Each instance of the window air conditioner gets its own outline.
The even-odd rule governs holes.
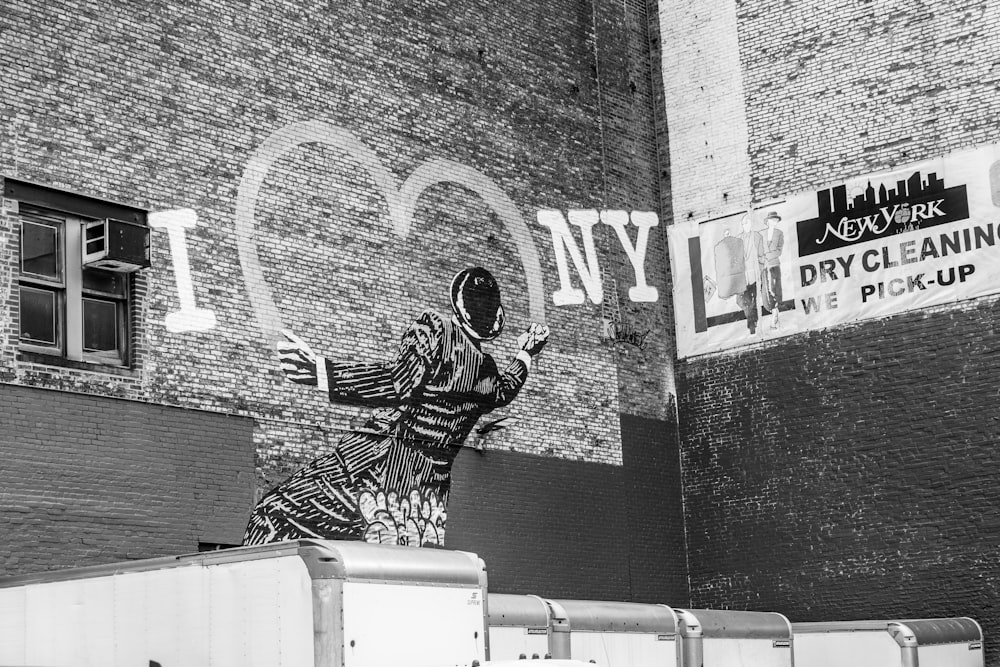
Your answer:
[[[150,235],[148,227],[138,224],[108,218],[84,224],[83,262],[84,268],[97,268],[122,273],[131,273],[150,266]]]

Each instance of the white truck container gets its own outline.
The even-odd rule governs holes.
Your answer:
[[[513,660],[488,661],[480,667],[594,667],[594,664],[581,662],[576,660],[554,659],[547,659],[541,658],[528,663],[522,662],[523,659]]]
[[[316,540],[306,540],[0,579],[0,665],[111,667],[158,665],[164,667],[357,667],[469,665],[488,656],[485,616],[486,576],[484,564],[475,554],[456,551]]]
[[[677,639],[678,618],[674,610],[665,605],[636,603],[578,600],[550,600],[557,616],[564,617],[568,623],[570,642],[570,658],[587,662],[593,661],[605,667],[676,667],[680,664]]]
[[[969,617],[910,620],[883,620],[793,623],[795,664],[799,667],[983,667],[985,663],[982,631],[978,623]]]
[[[677,667],[679,655],[676,640],[677,618],[672,609],[664,605],[586,600],[553,600],[530,596],[490,594],[488,600],[488,621],[490,637],[490,654],[493,659],[511,659],[536,656],[580,660],[587,663],[593,661],[606,667]]]
[[[782,614],[767,612],[709,610],[688,610],[676,609],[683,667],[793,667],[792,624]]]
[[[491,661],[543,658],[547,656],[558,659],[569,658],[568,630],[563,620],[553,618],[552,609],[547,601],[537,596],[489,593],[487,600],[489,648]]]

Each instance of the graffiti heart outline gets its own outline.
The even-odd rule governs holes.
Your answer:
[[[261,268],[255,229],[255,210],[261,186],[274,163],[288,152],[304,144],[319,143],[345,152],[367,170],[387,204],[395,234],[405,239],[409,233],[418,199],[425,190],[438,183],[458,184],[478,194],[495,212],[514,241],[522,262],[528,289],[529,313],[533,321],[545,323],[545,314],[542,275],[538,252],[527,226],[513,202],[491,179],[475,169],[447,159],[436,158],[422,163],[401,184],[395,175],[384,166],[380,158],[348,129],[320,121],[303,121],[285,126],[271,134],[250,157],[238,187],[235,214],[236,239],[243,276],[253,311],[265,340],[272,342],[280,339],[280,332],[284,327],[270,287]]]

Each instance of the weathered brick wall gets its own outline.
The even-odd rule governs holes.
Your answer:
[[[748,129],[744,106],[743,83],[740,68],[740,49],[737,32],[736,3],[732,0],[710,0],[694,3],[659,0],[657,10],[662,45],[658,53],[664,100],[664,111],[669,137],[672,219],[679,222],[701,219],[749,206],[752,198],[747,143]]]
[[[989,665],[999,664],[1000,617],[994,606],[1000,575],[992,550],[1000,536],[998,526],[996,389],[999,376],[994,297],[786,338],[738,353],[708,355],[678,364],[679,415],[693,605],[779,611],[799,621],[968,615],[983,623]],[[996,140],[992,110],[1000,100],[994,71],[1000,38],[1000,8],[989,2],[888,3],[868,2],[755,2],[737,2],[738,35],[754,199],[767,200],[830,182]]]
[[[187,233],[195,301],[215,314],[217,325],[207,332],[172,334],[161,326],[149,331],[150,358],[138,396],[226,410],[236,406],[272,414],[298,402],[303,417],[326,407],[309,403],[276,372],[271,348],[256,324],[247,295],[263,286],[247,283],[234,235],[235,195],[255,150],[277,131],[303,119],[325,122],[328,145],[339,130],[361,142],[399,182],[417,167],[437,158],[478,171],[516,204],[540,253],[546,296],[558,286],[549,233],[532,220],[538,208],[656,209],[656,190],[650,179],[656,158],[649,117],[648,63],[634,62],[628,79],[619,71],[606,74],[619,89],[639,80],[641,87],[601,117],[596,57],[616,66],[636,54],[623,15],[602,18],[595,35],[592,8],[535,3],[513,16],[485,6],[445,30],[440,6],[416,5],[409,19],[392,6],[379,16],[366,7],[316,8],[275,6],[261,13],[213,10],[226,19],[211,22],[207,8],[88,11],[86,7],[24,4],[7,19],[13,41],[7,58],[26,65],[2,85],[16,102],[4,120],[6,173],[162,209],[194,208],[200,225]],[[495,269],[504,290],[512,329],[527,323],[526,278],[508,230],[476,193],[455,184],[431,185],[416,207],[406,239],[394,234],[384,195],[352,151],[312,142],[270,158],[256,203],[255,245],[282,322],[325,351],[356,350],[359,357],[390,354],[408,320],[426,307],[445,309],[447,284],[457,268],[479,261]],[[616,429],[617,395],[604,389],[617,382],[615,348],[602,344],[600,309],[591,304],[560,309],[548,304],[546,314],[555,335],[540,372],[563,378],[583,367],[593,371],[570,382],[534,382],[529,390],[554,392],[547,400],[521,400],[521,406],[559,403],[585,407],[593,418],[560,425],[576,432],[566,456],[620,463]],[[157,324],[179,308],[165,235],[157,233],[148,318]],[[617,302],[626,302],[632,271],[609,229],[598,228],[599,257],[611,283],[618,277]],[[662,387],[657,384],[624,392],[645,413],[663,412]],[[654,229],[647,258],[647,278],[661,288],[665,243]],[[550,422],[548,409],[525,417],[536,452]],[[655,328],[663,302],[636,306],[638,316]],[[643,363],[657,362],[667,332],[657,329]],[[86,141],[57,140],[59,123],[91,135]],[[605,164],[602,141],[616,151],[612,172]],[[38,41],[56,44],[51,56],[31,51]],[[538,24],[539,16],[564,17],[557,25]],[[156,160],[156,173],[137,169],[148,160]],[[68,39],[71,24],[84,33]],[[57,106],[60,115],[36,113]]]
[[[452,547],[488,555],[489,582],[491,591],[554,597],[663,603],[677,607],[689,606],[680,491],[680,472],[675,423],[622,415],[623,466],[616,466],[498,451],[477,452],[465,449],[457,459],[453,511],[449,517],[448,540]],[[498,543],[493,532],[501,525],[511,538]]]
[[[657,303],[631,303],[632,265],[611,229],[598,224],[595,235],[605,303],[555,307],[551,296],[560,286],[551,234],[534,220],[538,209],[618,209],[660,212],[657,169],[663,167],[653,121],[645,4],[550,0],[505,6],[487,3],[274,3],[249,11],[240,3],[146,3],[142,7],[91,2],[10,2],[1,16],[0,173],[159,211],[192,209],[198,225],[182,230],[191,273],[185,275],[162,227],[153,228],[153,267],[147,271],[140,361],[132,371],[114,374],[33,364],[17,357],[16,297],[0,315],[0,379],[18,385],[48,387],[243,416],[252,419],[258,494],[360,426],[369,410],[329,404],[315,392],[284,380],[273,350],[273,330],[280,325],[299,333],[319,354],[350,361],[390,359],[407,324],[425,308],[448,312],[448,283],[459,269],[479,263],[496,273],[503,291],[509,331],[489,350],[503,362],[514,354],[516,333],[543,311],[553,337],[519,398],[496,417],[510,415],[511,425],[478,443],[486,448],[618,467],[624,460],[620,413],[662,420],[673,414],[672,333],[667,325],[666,241],[662,225],[651,230],[645,261],[646,280],[660,292]],[[16,283],[17,214],[0,216],[0,298]],[[604,340],[606,321],[645,335],[643,348]],[[191,297],[202,319],[177,326],[183,293]],[[527,246],[537,250],[539,274],[525,270]],[[394,201],[408,199],[413,211],[402,214]]]
[[[986,0],[951,0],[942,3],[810,2],[788,7],[779,1],[738,2],[738,25],[750,137],[749,152],[753,166],[754,194],[759,200],[800,191],[809,186],[941,155],[958,149],[996,141],[993,111],[997,97],[996,53],[1000,8]]]
[[[994,604],[1000,577],[993,553],[997,538],[996,419],[991,403],[995,402],[1000,342],[989,323],[996,302],[984,301],[968,308],[909,314],[837,331],[802,335],[762,351],[693,362],[683,367],[681,402],[684,482],[691,569],[692,605],[779,611],[798,621],[971,615],[983,624],[993,665],[998,621]]]
[[[659,211],[660,226],[651,230],[645,266],[647,278],[659,291],[659,301],[655,304],[632,302],[626,294],[634,279],[633,270],[620,243],[608,233],[607,255],[611,261],[613,285],[602,308],[602,317],[620,328],[648,334],[641,349],[626,345],[618,345],[615,350],[621,413],[674,420],[676,390],[672,360],[674,347],[669,297],[670,291],[666,229],[671,214],[662,191],[669,187],[660,174],[669,167],[666,138],[656,125],[656,91],[663,91],[654,77],[657,55],[652,49],[650,31],[656,34],[656,26],[648,23],[656,20],[655,8],[648,8],[645,1],[630,0],[622,3],[593,2],[597,66],[599,78],[602,127],[602,199],[606,208],[615,209]]]
[[[239,544],[247,511],[253,502],[254,478],[251,419],[229,415],[12,385],[0,385],[0,504],[0,531],[3,535],[0,576],[198,551],[199,543]]]

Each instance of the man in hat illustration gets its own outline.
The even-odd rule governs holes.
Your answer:
[[[442,543],[452,464],[463,442],[482,415],[512,402],[525,382],[531,365],[548,340],[548,327],[534,323],[518,337],[519,352],[502,371],[482,348],[482,343],[497,338],[504,327],[505,316],[496,279],[485,269],[477,267],[463,270],[453,278],[450,290],[452,314],[448,319],[431,310],[421,313],[403,335],[394,359],[387,363],[337,362],[315,355],[304,342],[286,331],[289,341],[278,346],[283,371],[292,382],[319,387],[334,402],[375,407],[364,427],[342,437],[333,452],[316,459],[265,495],[254,509],[244,537],[244,545],[303,538],[349,539],[409,544]]]
[[[779,321],[780,307],[782,300],[781,271],[780,258],[783,248],[783,231],[777,227],[782,218],[774,211],[770,211],[765,219],[766,229],[763,234],[764,251],[763,256],[763,305],[772,314],[771,329],[776,330],[780,328]]]

